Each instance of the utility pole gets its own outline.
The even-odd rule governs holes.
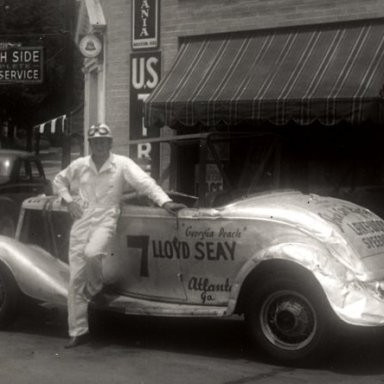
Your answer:
[[[64,168],[71,162],[71,141],[72,119],[72,107],[73,94],[74,58],[74,41],[73,34],[74,30],[75,8],[75,0],[65,0],[66,27],[65,46],[67,64],[66,67],[66,75],[65,104],[66,115],[62,147],[62,168]]]

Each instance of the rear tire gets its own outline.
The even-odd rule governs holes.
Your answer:
[[[311,362],[316,358],[321,357],[330,344],[331,336],[331,323],[332,314],[324,294],[314,279],[290,272],[286,271],[268,274],[262,283],[254,284],[248,297],[245,314],[246,323],[252,339],[254,343],[275,360],[285,364],[305,364]]]
[[[8,269],[8,268],[3,265],[0,265],[0,329],[2,329],[9,325],[15,318],[18,313],[18,306],[20,299],[20,293],[18,287],[14,278]]]

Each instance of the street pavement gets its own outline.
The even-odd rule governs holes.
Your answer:
[[[239,384],[264,383],[293,384],[310,383],[367,384],[384,382],[384,366],[383,362],[384,332],[375,330],[353,331],[342,343],[336,354],[330,355],[328,360],[306,368],[286,367],[266,360],[260,351],[250,347],[241,319],[219,320],[205,320],[155,318],[118,315],[97,317],[98,321],[92,321],[93,340],[91,344],[68,350],[63,347],[67,340],[65,311],[32,306],[26,308],[22,316],[7,330],[0,332],[0,384],[13,384],[108,384]]]

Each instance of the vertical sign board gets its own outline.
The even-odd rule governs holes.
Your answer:
[[[129,129],[130,140],[144,139],[147,137],[157,137],[161,134],[159,128],[150,131],[143,125],[144,117],[143,113],[144,107],[143,103],[147,97],[151,94],[154,88],[158,85],[161,74],[161,52],[141,52],[141,53],[131,53],[131,71],[130,76],[131,80],[130,91],[130,131]],[[156,180],[159,176],[159,167],[160,155],[159,151],[160,145],[156,144],[145,143],[138,145],[130,150],[130,156],[142,166],[146,166],[148,170]]]
[[[43,47],[17,47],[6,44],[0,44],[0,84],[10,84],[14,83],[25,84],[38,84],[43,82]]]
[[[132,47],[134,50],[145,49],[153,49],[158,48],[159,44],[159,0],[132,0]]]

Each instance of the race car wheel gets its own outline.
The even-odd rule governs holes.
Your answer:
[[[14,237],[16,231],[16,227],[15,222],[11,216],[6,214],[0,217],[0,235],[6,235],[4,236]]]
[[[5,266],[0,264],[0,328],[4,328],[12,322],[16,316],[18,311],[19,291],[17,285],[13,276]]]
[[[318,357],[323,353],[331,337],[330,333],[328,304],[316,283],[300,278],[294,274],[271,274],[262,283],[255,286],[248,300],[245,315],[249,331],[255,343],[265,351],[271,357],[285,363],[310,362],[313,358]]]

